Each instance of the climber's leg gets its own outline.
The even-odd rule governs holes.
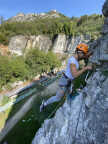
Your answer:
[[[63,89],[59,88],[59,89],[56,94],[56,96],[53,96],[47,100],[44,104],[46,106],[49,104],[60,101],[63,96],[64,96],[65,92]]]

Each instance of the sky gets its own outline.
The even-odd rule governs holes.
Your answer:
[[[106,0],[1,0],[0,3],[0,16],[3,16],[5,20],[21,12],[22,13],[26,14],[29,13],[40,13],[47,12],[51,10],[56,10],[61,13],[65,15],[66,16],[70,17],[74,16],[79,17],[86,14],[89,15],[96,13],[97,14],[102,14],[102,7],[105,1]]]

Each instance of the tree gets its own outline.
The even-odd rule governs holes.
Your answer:
[[[9,58],[4,56],[0,56],[0,87],[1,87],[7,83],[8,82],[9,82],[12,76],[12,73],[10,63]]]
[[[47,63],[50,67],[50,69],[55,69],[53,68],[60,67],[61,66],[61,62],[60,61],[55,54],[51,51],[50,50],[47,54],[47,59],[48,59]]]
[[[28,52],[25,57],[25,61],[27,65],[28,65],[31,70],[31,74],[35,76],[36,74],[40,74],[40,73],[49,71],[55,68],[55,67],[59,67],[61,63],[60,62],[54,53],[52,52],[51,51],[46,54],[45,52],[41,51],[38,49],[32,49],[29,51]]]
[[[0,16],[0,24],[3,24],[4,22],[4,17],[2,16]]]
[[[29,71],[27,66],[25,62],[24,61],[23,57],[19,56],[14,56],[16,57],[11,58],[10,62],[12,74],[12,78],[19,79],[21,80],[28,79]]]
[[[85,16],[80,16],[82,17],[78,20],[77,25],[78,26],[79,26],[83,23],[88,20],[88,15],[83,15]]]

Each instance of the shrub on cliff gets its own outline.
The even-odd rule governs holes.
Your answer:
[[[50,52],[46,53],[42,51],[41,51],[38,49],[33,49],[29,50],[25,57],[25,61],[27,65],[28,65],[30,70],[31,70],[31,74],[35,76],[35,75],[43,72],[47,72],[55,68],[55,67],[59,67],[61,64],[59,60],[54,53]]]
[[[12,78],[18,79],[21,80],[28,79],[29,74],[29,70],[25,62],[24,63],[24,58],[20,56],[16,56],[18,57],[12,57],[10,61],[11,68],[12,74]]]
[[[51,51],[49,51],[46,56],[47,60],[47,65],[51,66],[50,67],[50,69],[54,69],[54,68],[62,66],[61,65],[61,63],[57,56]]]
[[[5,32],[0,32],[0,43],[1,43],[5,45],[7,45],[9,42],[9,40]]]
[[[23,58],[19,57],[15,57],[11,58],[4,56],[0,56],[0,87],[3,87],[1,86],[8,84],[6,83],[12,82],[17,80],[21,80],[28,79],[29,72],[27,66],[24,61]]]
[[[4,85],[8,82],[10,81],[12,74],[10,63],[8,58],[3,56],[0,56],[0,86]]]
[[[70,18],[66,17],[54,18],[37,19],[33,21],[23,22],[8,22],[8,21],[3,23],[0,27],[0,42],[7,45],[9,41],[10,37],[21,34],[22,35],[35,35],[44,34],[48,35],[52,38],[55,35],[61,33],[68,35],[73,35],[84,34],[88,33],[94,35],[94,33],[100,33],[100,30],[104,20],[104,16],[103,18],[102,15],[100,15],[94,14],[89,16],[87,15],[82,16],[79,18],[74,17]]]

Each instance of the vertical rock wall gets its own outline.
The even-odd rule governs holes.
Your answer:
[[[62,107],[58,109],[54,117],[54,118],[46,120],[42,126],[38,131],[35,136],[32,142],[32,144],[108,144],[108,34],[106,27],[108,28],[107,22],[108,8],[108,0],[106,0],[106,1],[103,7],[103,13],[106,18],[105,23],[102,30],[103,34],[103,36],[93,43],[91,46],[94,52],[93,56],[91,58],[91,62],[98,64],[98,69],[95,70],[87,81],[87,83],[86,87],[81,90],[74,100],[68,101],[66,99],[66,101]],[[104,76],[103,69],[107,72],[106,76],[105,74]]]
[[[28,49],[33,48],[39,48],[39,49],[44,51],[47,52],[48,50],[52,50],[53,52],[63,54],[65,52],[73,53],[75,51],[76,45],[80,43],[81,42],[88,42],[90,39],[90,37],[84,36],[83,35],[75,37],[70,37],[63,34],[59,34],[54,40],[52,43],[52,41],[48,36],[42,35],[36,36],[32,36],[28,37],[20,35],[21,36],[16,36],[11,38],[9,45],[9,49],[11,53],[15,53],[19,55],[22,55],[27,52]]]

